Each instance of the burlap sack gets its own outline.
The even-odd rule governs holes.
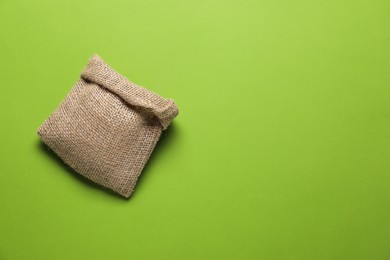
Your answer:
[[[41,138],[62,160],[76,171],[91,180],[120,194],[125,197],[129,197],[133,191],[140,173],[148,160],[160,136],[161,132],[167,128],[171,121],[178,113],[178,109],[173,100],[165,99],[154,93],[129,81],[124,77],[112,69],[98,56],[94,55],[81,75],[80,79],[74,86],[53,114],[39,127],[38,134]]]

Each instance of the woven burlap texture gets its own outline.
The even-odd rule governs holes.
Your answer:
[[[89,179],[126,197],[131,195],[135,187],[137,180],[150,156],[162,132],[178,114],[178,108],[173,100],[164,98],[146,89],[131,82],[108,66],[99,56],[93,55],[80,78],[59,106],[39,128],[38,133],[44,143],[52,149],[63,161],[77,172]]]

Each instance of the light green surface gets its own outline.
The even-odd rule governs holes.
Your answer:
[[[0,153],[0,259],[298,259],[370,259],[390,260],[390,2],[386,0],[360,1],[353,0],[243,1],[39,1],[0,0],[0,114],[1,118]],[[177,101],[182,112],[165,135],[144,172],[132,198],[124,200],[82,181],[45,150],[36,134],[37,128],[57,106],[76,81],[92,53],[98,53],[115,69],[133,81]]]

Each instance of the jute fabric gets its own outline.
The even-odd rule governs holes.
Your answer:
[[[164,98],[149,90],[131,82],[111,68],[99,56],[94,55],[82,73],[80,78],[59,106],[39,128],[38,133],[44,143],[48,145],[63,161],[77,172],[96,183],[114,191],[125,197],[129,197],[134,190],[137,180],[150,156],[162,132],[178,114],[178,108],[173,100]]]

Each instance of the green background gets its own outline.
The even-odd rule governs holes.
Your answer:
[[[0,259],[306,259],[390,259],[390,48],[390,2],[386,0],[300,0],[180,1],[176,0],[110,1],[45,1],[0,0],[0,113],[1,119],[0,152]],[[177,102],[181,113],[160,141],[131,198],[127,201],[83,180],[66,167],[42,145],[35,130],[55,109],[79,77],[80,73],[93,53],[97,53],[115,69],[131,80]]]

